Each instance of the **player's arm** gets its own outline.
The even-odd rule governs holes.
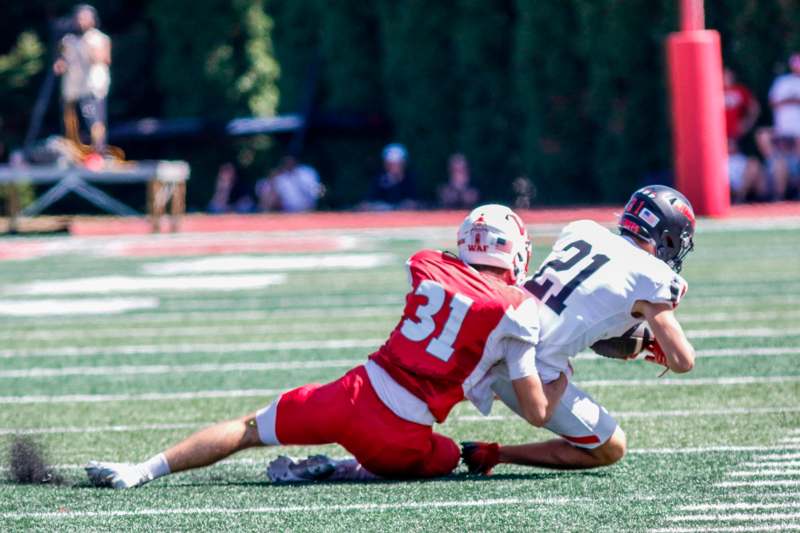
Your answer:
[[[663,352],[666,366],[675,373],[683,373],[691,371],[694,365],[695,355],[694,349],[686,337],[674,313],[673,305],[665,303],[653,303],[640,300],[635,303],[633,311],[635,315],[644,317],[651,329],[660,348]]]
[[[542,427],[550,420],[567,385],[567,377],[562,373],[557,380],[543,385],[537,374],[535,374],[512,380],[512,384],[517,398],[521,413],[530,424],[537,427]]]
[[[520,412],[524,419],[536,427],[541,427],[550,419],[567,385],[567,378],[562,373],[557,380],[544,385],[539,378],[535,360],[536,350],[535,345],[517,338],[505,338],[503,344],[505,351],[505,360]]]

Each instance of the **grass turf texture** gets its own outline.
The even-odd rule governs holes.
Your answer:
[[[800,462],[800,424],[800,331],[796,328],[800,298],[800,228],[747,231],[700,226],[696,251],[688,258],[685,273],[691,288],[678,313],[701,355],[693,373],[656,383],[657,367],[638,361],[624,363],[602,359],[578,359],[575,378],[618,418],[627,433],[631,452],[619,465],[593,472],[558,472],[501,465],[492,478],[469,478],[461,470],[449,478],[431,481],[271,486],[263,475],[265,463],[280,452],[276,449],[252,450],[209,469],[172,476],[136,490],[120,492],[90,488],[79,466],[90,459],[139,461],[208,423],[252,411],[264,405],[279,390],[309,382],[333,380],[371,351],[368,346],[303,349],[302,340],[378,344],[397,321],[405,290],[404,259],[421,246],[444,246],[450,233],[403,240],[358,235],[361,249],[395,256],[392,264],[368,270],[326,270],[288,273],[284,284],[251,291],[147,293],[160,299],[159,308],[117,315],[40,318],[0,317],[0,445],[6,449],[14,432],[27,431],[43,445],[66,479],[67,486],[22,486],[0,481],[0,530],[244,530],[464,530],[535,531],[784,527],[799,524]],[[141,265],[154,259],[109,259],[74,255],[0,264],[0,288],[36,281],[111,275],[143,276]],[[528,427],[498,403],[491,419],[480,419],[468,404],[461,404],[439,430],[457,440],[480,439],[516,443],[549,438],[548,432]],[[142,399],[142,395],[242,390],[243,397],[222,397]],[[340,447],[289,448],[295,456],[319,451],[343,457]],[[131,398],[96,402],[85,401],[98,394],[128,394]],[[537,239],[536,265],[544,258],[548,238]],[[731,482],[764,482],[760,485],[719,486]],[[719,378],[747,378],[744,383],[719,382]],[[34,396],[50,396],[50,403],[35,403]],[[730,507],[690,508],[698,503]],[[83,366],[98,375],[84,375]],[[171,365],[167,373],[156,365]]]

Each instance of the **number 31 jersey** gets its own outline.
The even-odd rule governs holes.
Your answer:
[[[400,386],[425,404],[435,420],[442,423],[454,405],[467,396],[477,404],[486,398],[476,399],[471,395],[472,389],[483,389],[484,378],[492,367],[503,360],[517,369],[514,379],[535,373],[535,346],[538,340],[538,323],[537,302],[527,291],[481,273],[454,256],[440,251],[424,250],[412,256],[407,262],[412,290],[407,296],[403,316],[385,344],[370,357],[370,364],[376,363]],[[377,390],[381,388],[375,381],[373,371],[370,375]],[[516,360],[509,360],[522,353],[529,355]],[[509,339],[514,345],[513,349],[508,347]],[[485,393],[491,394],[487,385]]]
[[[526,282],[525,287],[541,301],[539,313],[540,329],[540,342],[537,347],[537,368],[544,383],[557,379],[560,372],[567,372],[568,359],[600,339],[618,336],[643,319],[632,317],[632,307],[639,300],[655,303],[668,303],[676,307],[687,289],[687,282],[663,262],[640,248],[627,238],[612,232],[593,221],[583,220],[571,223],[565,227],[539,270]]]

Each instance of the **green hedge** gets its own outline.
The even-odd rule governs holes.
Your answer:
[[[485,199],[509,200],[511,180],[523,174],[537,185],[537,203],[620,202],[645,175],[670,169],[670,143],[664,70],[664,37],[678,26],[674,0],[442,0],[435,2],[420,0],[337,0],[141,0],[129,3],[99,0],[95,3],[114,42],[113,84],[110,102],[111,120],[118,121],[150,115],[175,117],[199,114],[222,118],[243,115],[301,111],[305,103],[309,70],[314,63],[319,67],[315,107],[321,111],[360,111],[381,113],[390,118],[392,133],[378,136],[308,136],[303,157],[317,166],[329,189],[326,206],[343,208],[359,201],[380,164],[380,146],[392,140],[407,144],[424,195],[431,201],[446,175],[446,159],[454,150],[466,153]],[[783,0],[717,0],[707,3],[707,24],[722,31],[725,57],[762,101],[764,123],[770,122],[766,92],[790,50],[800,48],[800,3]],[[47,3],[12,3],[0,24],[0,108],[5,147],[19,145],[38,86],[49,64],[37,43],[47,43],[47,15],[67,13],[73,2],[53,0]],[[159,155],[188,158],[194,167],[190,203],[201,208],[209,196],[219,161],[237,156],[252,178],[265,174],[287,146],[265,137],[226,143],[166,144]],[[49,129],[58,127],[57,113],[50,111]]]

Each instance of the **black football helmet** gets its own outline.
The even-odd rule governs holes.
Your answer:
[[[655,256],[667,263],[676,273],[681,271],[683,258],[694,248],[693,239],[695,228],[695,219],[694,212],[690,203],[683,194],[673,188],[661,185],[654,185],[642,188],[634,192],[620,217],[618,225],[621,233],[650,243],[655,247]]]

